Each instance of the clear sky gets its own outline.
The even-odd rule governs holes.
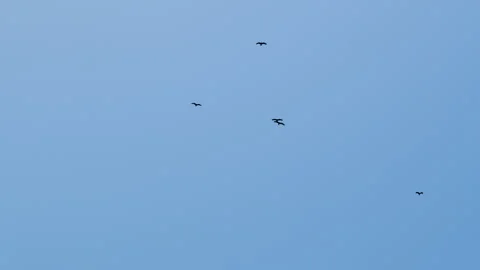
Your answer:
[[[324,270],[425,270],[480,269],[478,254],[480,235],[480,143],[480,54],[480,1],[413,0],[221,1],[147,0],[3,1],[0,7],[0,268],[7,270],[193,270]],[[276,126],[270,118],[283,118],[286,126]],[[268,46],[255,46],[256,41],[267,41]],[[191,102],[203,103],[203,107],[192,107]]]

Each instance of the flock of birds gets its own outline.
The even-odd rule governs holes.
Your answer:
[[[283,123],[283,119],[279,118],[272,118],[274,119],[270,119],[279,126],[282,125],[280,126],[285,126],[285,123]],[[263,45],[267,45],[267,43],[265,42],[257,42],[256,45],[263,46]],[[202,106],[202,104],[194,102],[190,103],[196,107],[199,106]]]
[[[283,124],[283,119],[279,118],[272,118],[274,119],[270,119],[279,126],[285,126],[284,122]],[[265,42],[257,42],[256,45],[262,46],[268,44]],[[202,104],[194,102],[190,103],[196,107],[199,106],[202,106]],[[418,192],[417,190],[416,194],[420,196],[421,195],[423,195],[423,192]]]

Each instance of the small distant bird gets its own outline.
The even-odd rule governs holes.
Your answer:
[[[424,193],[422,192],[416,192],[416,194],[421,195]]]
[[[257,42],[256,45],[261,45],[259,46],[267,45],[267,43],[265,42]]]
[[[282,122],[280,122],[284,120],[283,119],[275,118],[271,120],[275,123],[277,123],[277,125],[281,125],[285,126],[286,125]]]
[[[190,104],[192,104],[196,107],[197,106],[202,106],[202,105],[198,103],[193,102]]]

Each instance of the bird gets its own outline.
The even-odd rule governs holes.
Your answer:
[[[191,104],[195,106],[195,107],[198,106],[202,106],[202,105],[198,103],[192,102]]]
[[[272,118],[274,119],[270,119],[275,123],[277,123],[277,125],[281,125],[285,126],[286,125],[282,122],[280,122],[284,120],[283,119],[277,118]]]
[[[424,193],[422,192],[416,192],[416,194],[421,195]]]
[[[257,42],[256,45],[261,45],[259,46],[266,45],[268,44],[265,42]]]

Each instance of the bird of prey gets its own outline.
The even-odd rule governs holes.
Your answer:
[[[416,194],[421,195],[424,193],[422,192],[416,192]]]
[[[261,45],[259,46],[266,45],[268,44],[265,42],[257,42],[256,45]]]
[[[198,106],[202,106],[202,105],[198,103],[192,102],[191,104],[195,106],[195,107]]]

